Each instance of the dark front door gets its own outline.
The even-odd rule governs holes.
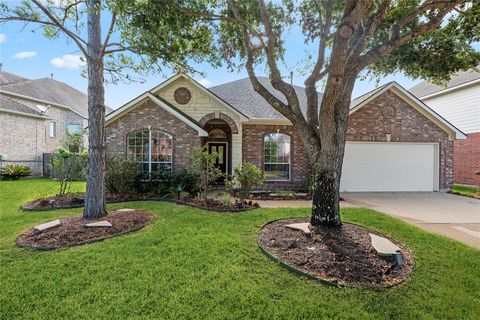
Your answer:
[[[218,156],[216,160],[215,166],[220,169],[223,174],[227,173],[227,144],[225,143],[216,143],[210,142],[208,145],[208,151],[210,154],[215,152],[219,155]],[[223,181],[223,177],[221,180]]]

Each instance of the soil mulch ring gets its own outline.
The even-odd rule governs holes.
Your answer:
[[[112,211],[107,215],[99,219],[85,219],[81,216],[77,216],[60,218],[61,225],[44,231],[39,231],[33,228],[28,230],[17,237],[17,244],[22,247],[40,250],[50,250],[59,248],[85,244],[100,241],[112,237],[139,230],[151,221],[155,217],[150,213],[145,212],[138,210],[125,212],[119,211]],[[110,222],[113,227],[88,227],[84,224],[105,220]]]
[[[191,198],[186,198],[188,199],[183,199],[179,200],[171,199],[170,201],[175,203],[187,205],[193,207],[211,211],[230,212],[242,212],[259,208],[260,207],[258,203],[250,201],[245,201],[242,207],[234,203],[230,204],[224,204],[219,201],[214,199],[210,199],[210,198],[205,201]]]
[[[344,223],[341,229],[337,230],[325,229],[307,236],[302,231],[290,229],[284,226],[293,223],[309,222],[305,219],[288,219],[273,221],[264,225],[259,234],[259,245],[264,252],[292,271],[299,273],[328,284],[353,286],[380,289],[386,288],[400,283],[407,279],[414,269],[414,260],[412,252],[406,247],[394,240],[378,233],[357,225]],[[391,258],[378,255],[372,247],[369,232],[387,238],[401,248],[404,261],[404,266],[396,266]]]
[[[224,204],[217,200],[213,199],[207,199],[207,201],[203,201],[192,198],[173,199],[169,198],[162,198],[157,195],[139,194],[128,194],[124,195],[108,194],[107,193],[106,198],[107,203],[113,203],[133,201],[153,200],[154,201],[163,201],[176,203],[206,210],[224,212],[241,212],[259,208],[258,203],[250,201],[244,203],[243,207],[238,206],[235,204]],[[72,193],[65,195],[33,200],[26,203],[22,206],[22,210],[27,211],[36,211],[58,209],[78,208],[84,206],[84,193]]]

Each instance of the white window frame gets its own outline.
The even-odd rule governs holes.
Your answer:
[[[291,173],[292,163],[292,139],[290,135],[288,134],[283,133],[279,132],[271,132],[273,133],[268,133],[263,136],[263,171],[264,175],[266,171],[265,169],[265,164],[272,165],[283,165],[288,164],[288,179],[267,179],[264,181],[269,182],[287,182],[291,181],[292,177]],[[281,134],[289,137],[290,141],[290,145],[289,162],[287,163],[275,163],[271,162],[267,163],[265,157],[265,138],[270,135],[272,135],[273,134]]]
[[[129,151],[130,143],[129,136],[132,134],[136,134],[139,132],[144,132],[148,131],[148,161],[139,161],[142,165],[142,172],[143,170],[143,164],[148,163],[148,174],[152,174],[152,163],[167,164],[170,164],[170,170],[168,170],[173,172],[173,152],[174,154],[173,145],[173,137],[170,133],[160,130],[153,129],[150,129],[146,130],[139,130],[131,132],[127,134],[127,156],[129,155]],[[152,131],[159,132],[160,132],[169,136],[172,141],[172,148],[171,161],[154,161],[152,162]],[[137,145],[134,146],[137,147]],[[137,154],[136,152],[135,155]]]
[[[53,122],[53,121],[49,123],[49,137],[51,138],[55,138],[56,136],[57,130],[57,126],[56,122]]]

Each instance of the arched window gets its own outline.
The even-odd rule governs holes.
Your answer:
[[[171,134],[156,130],[145,130],[143,131],[139,131],[128,134],[128,138],[127,155],[132,159],[138,161],[142,164],[142,171],[145,173],[157,172],[162,170],[171,171],[172,167],[172,148],[173,142]]]
[[[290,180],[291,148],[290,136],[279,133],[265,134],[264,141],[264,172],[266,180],[275,181]]]
[[[209,138],[226,138],[226,134],[223,130],[219,129],[212,129],[209,133]]]

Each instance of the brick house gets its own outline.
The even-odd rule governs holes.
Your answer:
[[[52,152],[60,146],[60,142],[65,138],[67,130],[78,131],[87,127],[87,96],[83,93],[62,82],[49,78],[31,80],[17,75],[2,71],[0,66],[0,165],[13,164],[23,164],[29,166],[32,170],[34,175],[43,175],[43,154]]]
[[[107,151],[125,153],[141,162],[144,171],[149,172],[157,170],[180,170],[189,166],[191,152],[196,146],[206,145],[208,150],[219,152],[217,164],[224,173],[231,173],[233,167],[244,162],[254,163],[263,170],[267,179],[266,184],[269,189],[290,188],[302,188],[309,178],[311,166],[302,143],[290,122],[266,103],[253,89],[248,79],[235,81],[207,89],[185,74],[178,74],[107,115],[106,122]],[[397,83],[393,82],[382,86],[352,101],[348,125],[348,132],[341,186],[341,191],[433,191],[448,188],[453,182],[453,140],[464,137],[463,133],[429,108]],[[262,84],[276,96],[282,97],[271,85],[268,78],[260,78]],[[295,87],[301,103],[305,107],[306,97],[303,87]]]
[[[411,92],[417,96],[432,109],[450,122],[466,134],[466,139],[455,140],[454,145],[454,183],[467,185],[480,186],[480,169],[480,71],[470,70],[464,72],[460,72],[452,77],[450,81],[444,86],[435,85],[427,82],[423,82],[412,88]]]

